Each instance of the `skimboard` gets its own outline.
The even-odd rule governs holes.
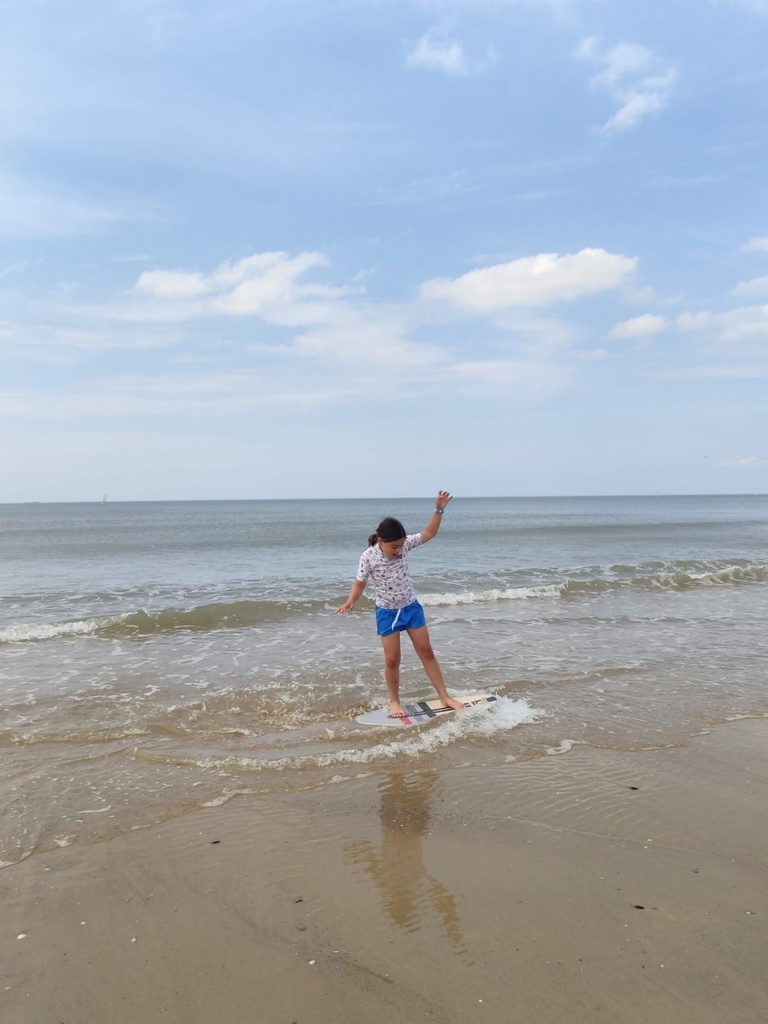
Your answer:
[[[381,726],[403,726],[422,725],[432,720],[454,713],[454,709],[442,704],[440,700],[429,700],[403,706],[406,712],[406,717],[392,717],[387,709],[383,708],[367,712],[356,717],[357,722],[364,725]],[[460,696],[456,698],[463,701],[466,706],[463,710],[475,707],[488,705],[496,701],[497,697],[493,695],[480,694],[466,697]]]

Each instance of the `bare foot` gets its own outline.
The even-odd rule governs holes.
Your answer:
[[[463,701],[447,696],[443,700],[444,705],[451,708],[455,710],[459,710],[464,709],[467,705]]]
[[[407,717],[406,712],[402,706],[399,702],[391,702],[390,707],[390,717],[397,718],[402,718]]]

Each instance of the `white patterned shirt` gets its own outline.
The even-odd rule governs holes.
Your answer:
[[[356,579],[361,582],[366,582],[369,578],[373,579],[375,590],[375,603],[377,607],[392,609],[402,608],[417,600],[408,564],[407,553],[422,544],[421,533],[406,536],[404,546],[395,558],[386,557],[377,544],[366,549],[361,556]]]

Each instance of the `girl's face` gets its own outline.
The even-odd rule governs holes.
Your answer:
[[[385,541],[379,538],[377,542],[381,550],[386,557],[393,559],[399,555],[405,542],[405,538],[392,541]]]

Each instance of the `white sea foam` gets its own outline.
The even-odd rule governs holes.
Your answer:
[[[535,723],[547,715],[546,711],[531,706],[523,699],[512,700],[501,696],[493,705],[469,709],[458,715],[452,715],[437,724],[430,724],[425,728],[412,728],[402,732],[398,731],[391,739],[377,744],[313,754],[272,759],[253,757],[207,757],[186,762],[205,769],[234,770],[281,771],[314,767],[327,768],[342,764],[368,763],[405,757],[416,758],[448,746],[457,740],[472,737],[488,737],[521,725]],[[390,738],[393,731],[391,726],[382,726]],[[154,755],[145,755],[152,761]]]
[[[557,747],[547,747],[545,752],[549,755],[557,755],[570,752],[574,746],[581,745],[581,741],[570,739],[563,739]]]
[[[479,591],[467,591],[454,593],[432,594],[424,594],[420,596],[421,604],[429,606],[452,606],[468,604],[518,600],[559,598],[567,592],[568,585],[567,581],[559,584],[512,588],[495,588]]]
[[[226,790],[217,797],[209,801],[205,802],[202,806],[206,808],[213,808],[221,806],[238,796],[256,795],[257,791],[250,789],[236,789],[234,790]]]
[[[691,580],[704,584],[720,585],[744,582],[763,582],[768,568],[764,565],[753,565],[747,567],[731,566],[715,571],[687,574]]]
[[[86,619],[77,621],[50,623],[17,624],[0,630],[0,643],[11,643],[44,640],[71,635],[87,635],[96,632],[102,624],[104,620],[92,619]]]

